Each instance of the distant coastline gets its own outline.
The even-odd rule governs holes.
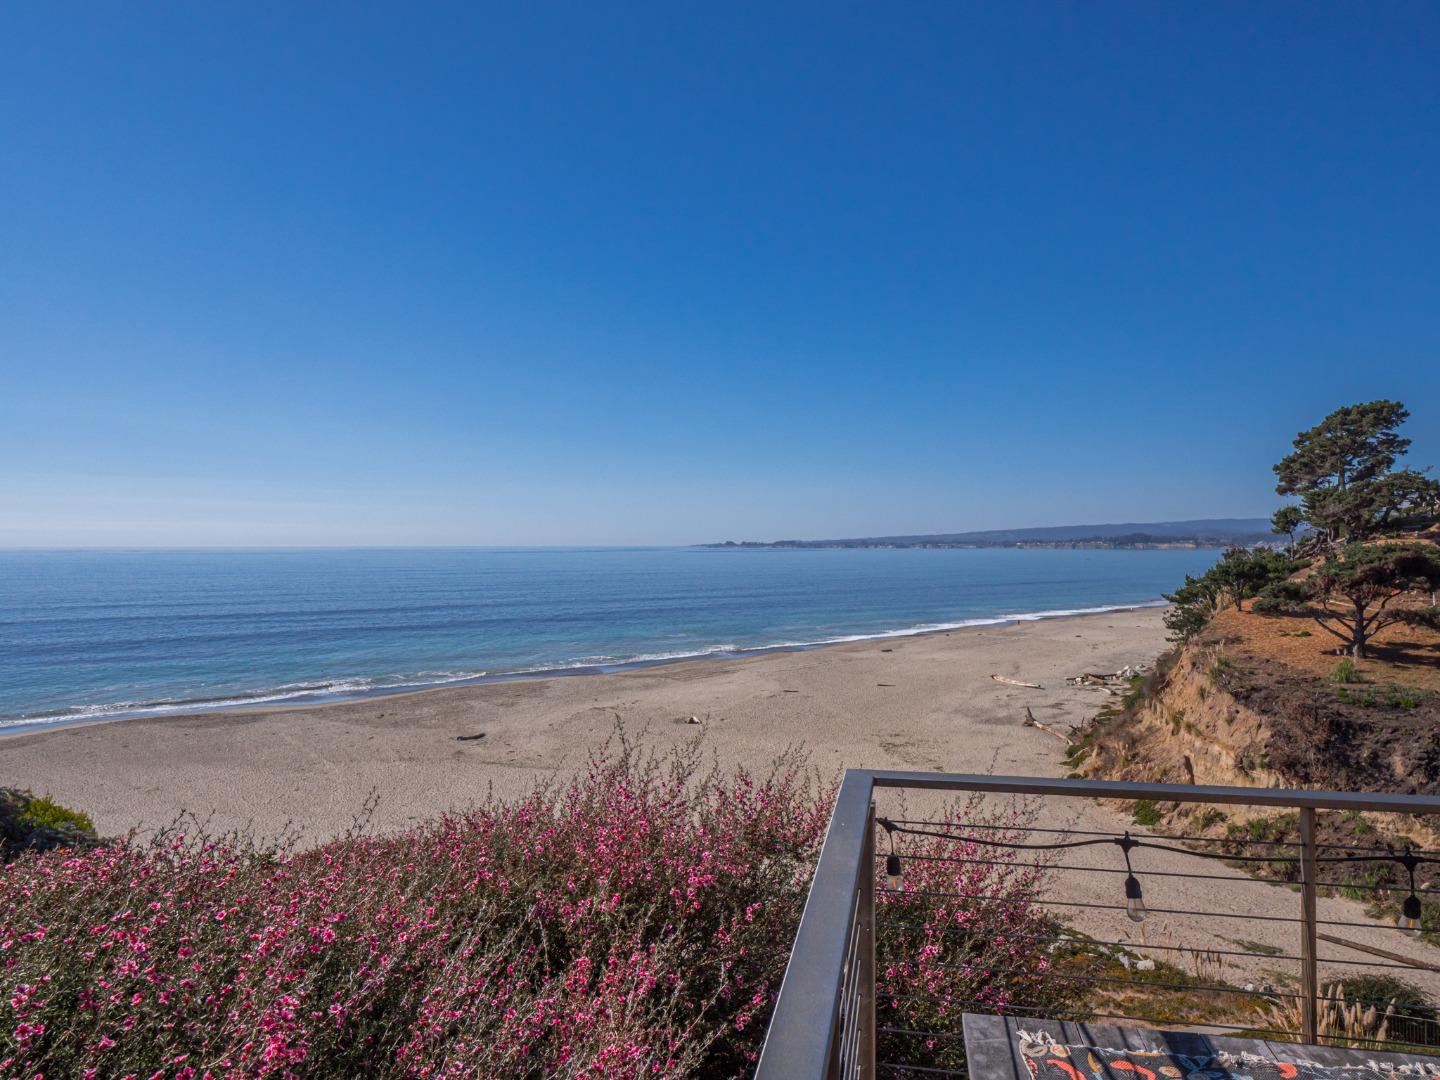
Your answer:
[[[1146,536],[1132,538],[1092,538],[1069,541],[1019,541],[983,543],[979,542],[854,540],[850,541],[776,541],[772,542],[730,541],[699,545],[708,549],[806,550],[873,549],[969,550],[991,548],[1054,550],[1058,549],[1129,550],[1194,550],[1204,548],[1223,548],[1231,546],[1231,541],[1195,538],[1162,539]]]
[[[698,545],[709,549],[931,549],[935,550],[997,548],[1032,549],[1106,549],[1155,550],[1221,548],[1273,542],[1275,538],[1267,520],[1258,519],[1208,519],[1172,522],[1060,526],[938,534],[899,535],[825,540],[727,541]]]

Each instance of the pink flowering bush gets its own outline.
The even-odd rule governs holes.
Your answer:
[[[1040,1014],[1066,1006],[1073,984],[1063,979],[1048,978],[1050,948],[1059,927],[1037,906],[1045,879],[1044,863],[995,844],[1029,839],[1023,830],[1033,816],[1022,807],[990,808],[978,796],[945,815],[953,825],[925,826],[931,831],[953,833],[953,838],[902,835],[895,845],[903,860],[900,889],[877,891],[877,1016],[880,1060],[962,1070],[965,1064],[961,1018],[965,1012]]]
[[[833,789],[816,784],[797,755],[786,755],[766,777],[703,770],[695,746],[662,760],[638,754],[622,738],[567,787],[542,787],[518,802],[496,802],[392,836],[352,835],[299,854],[233,837],[166,834],[87,850],[26,854],[0,871],[0,1078],[185,1079],[251,1077],[723,1077],[748,1075],[758,1054],[827,823]],[[966,940],[982,941],[989,924],[961,921],[963,903],[910,893],[890,901],[897,915],[961,929]],[[927,994],[969,995],[976,975],[958,976],[935,959],[883,970],[886,988],[924,983]],[[1021,901],[1030,885],[991,869],[955,879],[917,869],[912,881],[1014,890]],[[1014,935],[1026,920],[1013,913],[998,928]]]

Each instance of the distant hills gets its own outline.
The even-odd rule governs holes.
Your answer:
[[[886,536],[825,540],[731,541],[701,545],[712,548],[969,548],[994,547],[1093,548],[1149,548],[1246,546],[1277,540],[1266,518],[1239,518],[1165,522],[1077,525],[935,534]]]

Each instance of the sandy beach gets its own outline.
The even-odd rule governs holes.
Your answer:
[[[1042,722],[1064,728],[1091,715],[1104,699],[1064,683],[1067,676],[1149,662],[1165,647],[1161,610],[1142,609],[836,645],[810,650],[668,664],[614,674],[546,678],[426,691],[317,706],[133,719],[0,739],[0,782],[28,787],[88,811],[104,834],[166,824],[183,810],[208,818],[215,829],[247,825],[263,836],[298,828],[304,843],[319,843],[346,830],[372,791],[378,799],[371,827],[390,830],[480,801],[489,791],[512,796],[548,777],[567,777],[622,724],[646,745],[663,749],[701,733],[721,764],[762,769],[788,746],[802,745],[825,777],[851,767],[1064,776],[1062,742],[1022,722],[1027,705]],[[1056,871],[1050,893],[1078,929],[1119,941],[1234,952],[1237,937],[1293,956],[1297,932],[1289,922],[1215,920],[1157,913],[1139,927],[1113,912],[1082,906],[1117,902],[1117,879],[1108,873]],[[1139,868],[1213,874],[1213,879],[1148,879],[1151,908],[1290,918],[1296,914],[1294,892],[1182,856],[1145,851]],[[1051,799],[1038,808],[1040,824],[1106,830],[1137,827],[1118,811],[1088,801]],[[1402,942],[1392,926],[1375,925],[1357,902],[1323,898],[1320,917],[1348,925],[1340,932],[1384,949]],[[1291,964],[1207,957],[1212,974],[1231,979],[1273,979]],[[994,673],[1042,685],[1039,691],[996,682]],[[1424,983],[1440,991],[1440,977],[1412,971]],[[1071,862],[1104,864],[1108,852]],[[897,812],[890,792],[881,813]]]
[[[1026,704],[1046,723],[1076,724],[1097,706],[1097,695],[1065,686],[1065,676],[1150,661],[1165,645],[1160,610],[1144,609],[852,643],[809,650],[667,664],[607,675],[553,677],[431,690],[322,705],[127,719],[0,739],[4,782],[20,784],[86,810],[103,833],[164,824],[182,810],[211,815],[217,828],[250,824],[264,834],[294,823],[312,843],[344,831],[371,791],[379,797],[373,825],[388,829],[471,804],[493,787],[499,794],[517,794],[545,776],[568,774],[621,723],[648,745],[663,747],[694,737],[693,715],[722,763],[762,768],[790,744],[803,744],[823,774],[858,767],[1060,775],[1060,742],[1022,723]],[[1037,692],[995,682],[996,672],[1045,686]]]

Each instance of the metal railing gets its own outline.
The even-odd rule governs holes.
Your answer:
[[[1314,1043],[1325,1038],[1347,1007],[1372,1025],[1377,1037],[1355,1036],[1348,1044],[1440,1051],[1440,1022],[1432,1009],[1354,997],[1343,1000],[1320,980],[1324,971],[1419,972],[1440,988],[1440,965],[1418,958],[1411,942],[1397,935],[1392,946],[1353,940],[1358,927],[1372,933],[1380,923],[1320,918],[1321,893],[1381,897],[1390,887],[1349,877],[1351,867],[1393,865],[1408,874],[1413,899],[1416,869],[1440,864],[1440,854],[1377,844],[1325,843],[1317,839],[1317,813],[1329,811],[1414,815],[1440,815],[1440,797],[885,771],[847,770],[841,785],[756,1074],[759,1080],[965,1075],[964,1069],[877,1056],[877,1045],[934,1047],[962,1039],[959,1010],[1164,1026]],[[1212,836],[1101,832],[1020,824],[971,826],[953,817],[932,821],[876,815],[876,798],[903,791],[1046,799],[1147,801],[1295,812],[1296,840],[1241,834],[1222,843]],[[1145,867],[1140,878],[1177,880],[1176,890],[1202,882],[1246,883],[1273,889],[1274,879],[1236,874],[1234,868],[1259,864],[1291,874],[1298,895],[1296,916],[1192,909],[1190,905],[1151,908],[1148,914],[1180,920],[1223,919],[1234,950],[1109,939],[1075,932],[1050,911],[1097,918],[1146,917],[1130,853],[1147,848],[1200,859],[1194,873]],[[902,983],[915,958],[903,952],[917,940],[929,941],[931,971],[943,967],[944,934],[969,943],[957,960],[997,982],[1017,973],[987,966],[984,944],[963,928],[887,923],[888,910],[929,898],[953,906],[988,904],[1048,913],[1029,924],[1042,976],[1031,970],[1020,986],[1084,987],[1092,999],[1052,993],[1043,1001],[991,994],[982,980],[973,999],[939,998]],[[978,872],[1030,868],[1051,882],[1063,872],[1126,875],[1122,904],[1049,898],[1042,892],[993,896],[877,886],[889,852],[876,850],[877,834],[902,843],[901,856],[976,867]],[[1223,965],[1295,963],[1298,983],[1258,986],[1179,976],[1170,960],[1189,954]],[[1206,1000],[1205,1014],[1188,1017],[1174,1005],[1137,1015],[1128,995],[1148,992]],[[1058,949],[1092,958],[1128,958],[1120,975],[1066,970],[1053,959]],[[1274,933],[1293,923],[1294,948],[1280,949],[1244,940],[1247,920]],[[944,1016],[949,1026],[917,1029],[904,1021],[905,1009]],[[1124,865],[1100,865],[1088,855],[1110,845],[1124,853]],[[907,854],[902,845],[913,836],[934,845],[929,855]],[[877,950],[897,949],[900,955],[882,955],[886,984],[877,990]],[[1319,956],[1322,942],[1346,954]],[[1327,867],[1342,870],[1342,880],[1325,880]],[[1213,1014],[1228,1007],[1236,1013],[1225,1023]],[[1294,1023],[1270,1018],[1289,1009]],[[952,839],[960,855],[942,853]]]

